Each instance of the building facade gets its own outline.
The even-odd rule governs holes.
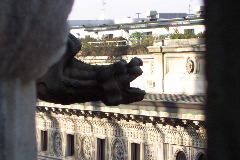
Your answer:
[[[205,103],[205,92],[204,87],[206,83],[203,75],[205,46],[203,40],[199,39],[195,40],[169,40],[158,42],[153,46],[148,48],[149,53],[145,55],[129,55],[121,58],[128,60],[135,56],[141,57],[144,63],[143,68],[144,74],[131,85],[142,86],[148,93],[143,101],[133,103],[128,105],[110,106],[106,106],[100,102],[91,102],[80,104],[65,105],[55,104],[39,101],[37,105],[36,119],[39,160],[58,159],[81,160],[202,160],[206,159],[205,155],[206,143],[206,133],[204,109]],[[85,62],[93,64],[110,64],[108,57],[84,57]],[[152,80],[151,84],[148,80]]]
[[[108,107],[100,103],[89,103],[64,106],[42,102],[38,103],[36,119],[37,125],[37,137],[38,143],[39,159],[65,159],[110,160],[185,160],[178,157],[184,156],[186,160],[204,160],[206,144],[206,132],[204,120],[204,101],[205,97],[201,96],[163,95],[149,94],[144,101],[129,105],[121,105],[117,107]],[[175,101],[170,101],[170,99],[176,99],[180,99]]]
[[[118,60],[123,59],[129,62],[133,57],[138,57],[142,59],[143,63],[142,70],[143,70],[143,74],[131,83],[131,86],[140,88],[144,90],[148,93],[153,93],[160,94],[158,93],[173,94],[202,95],[205,94],[206,83],[204,71],[204,58],[205,48],[204,39],[198,39],[187,39],[165,40],[160,41],[149,47],[145,54],[137,55],[128,55],[120,56],[113,58],[106,56],[97,56],[77,57],[81,60],[87,63],[91,64],[106,65]]]
[[[175,19],[161,20],[155,21],[133,22],[129,23],[113,24],[89,25],[73,26],[71,27],[70,32],[78,38],[82,38],[91,37],[96,39],[100,39],[107,36],[111,36],[112,38],[117,37],[122,37],[128,40],[131,34],[135,32],[140,32],[147,36],[148,35],[150,35],[156,37],[169,35],[177,32],[182,34],[191,32],[191,33],[195,34],[204,33],[205,31],[204,19],[200,17],[192,19]]]

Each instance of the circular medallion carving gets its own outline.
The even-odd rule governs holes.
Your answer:
[[[145,156],[144,159],[147,160],[155,160],[154,153],[154,148],[152,146],[148,145],[144,145]]]
[[[123,143],[119,140],[116,140],[113,144],[112,148],[113,158],[115,160],[124,160],[124,155],[125,155]]]
[[[59,132],[55,132],[53,136],[53,146],[55,155],[59,157],[62,156],[62,141],[61,134]]]
[[[88,137],[84,137],[84,139],[82,141],[82,151],[84,158],[84,159],[89,160],[91,159],[92,155],[92,140]]]
[[[193,73],[194,69],[194,61],[189,58],[188,57],[186,64],[186,69],[189,74],[192,73]]]

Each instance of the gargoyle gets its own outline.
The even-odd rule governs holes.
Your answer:
[[[130,87],[130,82],[132,81],[142,74],[142,71],[140,67],[143,63],[141,59],[137,58],[133,58],[128,64],[125,60],[121,60],[115,63],[108,65],[90,65],[78,60],[74,56],[81,50],[81,45],[80,40],[75,37],[71,34],[69,34],[66,52],[59,62],[58,62],[50,68],[46,74],[37,81],[37,92],[38,98],[45,101],[54,103],[67,104],[78,103],[92,101],[101,101],[107,105],[111,105],[128,104],[137,101],[141,101],[144,97],[145,93],[146,92],[138,88]]]

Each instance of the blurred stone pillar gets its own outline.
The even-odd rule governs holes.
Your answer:
[[[208,146],[208,160],[227,160],[240,159],[239,149],[240,151],[240,114],[240,49],[239,45],[240,29],[238,23],[240,15],[240,5],[237,4],[238,1],[214,0],[205,0],[206,10],[206,20],[207,38],[206,71],[208,83],[207,96],[207,106],[206,110],[207,122]]]
[[[36,97],[35,80],[44,74],[51,65],[58,61],[65,51],[68,32],[68,26],[66,22],[69,13],[73,4],[73,0],[26,0],[22,1],[16,0],[10,0],[6,1],[0,1],[0,160],[32,160],[37,159],[35,120],[35,107]]]
[[[36,97],[35,88],[35,82],[33,81],[25,83],[18,79],[14,79],[6,82],[0,82],[0,128],[1,126],[0,133],[0,150],[1,148],[0,155],[0,159],[5,160],[24,160],[28,159],[31,160],[36,159],[36,144],[35,135],[36,137],[35,128],[35,101]]]

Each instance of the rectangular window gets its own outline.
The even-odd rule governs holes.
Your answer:
[[[105,139],[101,139],[97,138],[97,160],[105,160]]]
[[[143,34],[146,36],[151,36],[152,34],[152,32],[144,32]]]
[[[108,39],[112,40],[113,38],[113,34],[108,34]]]
[[[150,88],[154,88],[155,86],[155,82],[151,80],[147,80],[147,86]]]
[[[74,154],[74,135],[70,134],[67,134],[67,156],[73,156]]]
[[[85,35],[85,39],[90,39],[91,38],[90,35]]]
[[[131,160],[140,160],[140,144],[134,143],[132,143],[131,146]]]
[[[41,150],[43,151],[47,151],[47,146],[48,140],[47,131],[41,131]]]
[[[184,29],[184,34],[195,34],[194,31],[194,29]]]

